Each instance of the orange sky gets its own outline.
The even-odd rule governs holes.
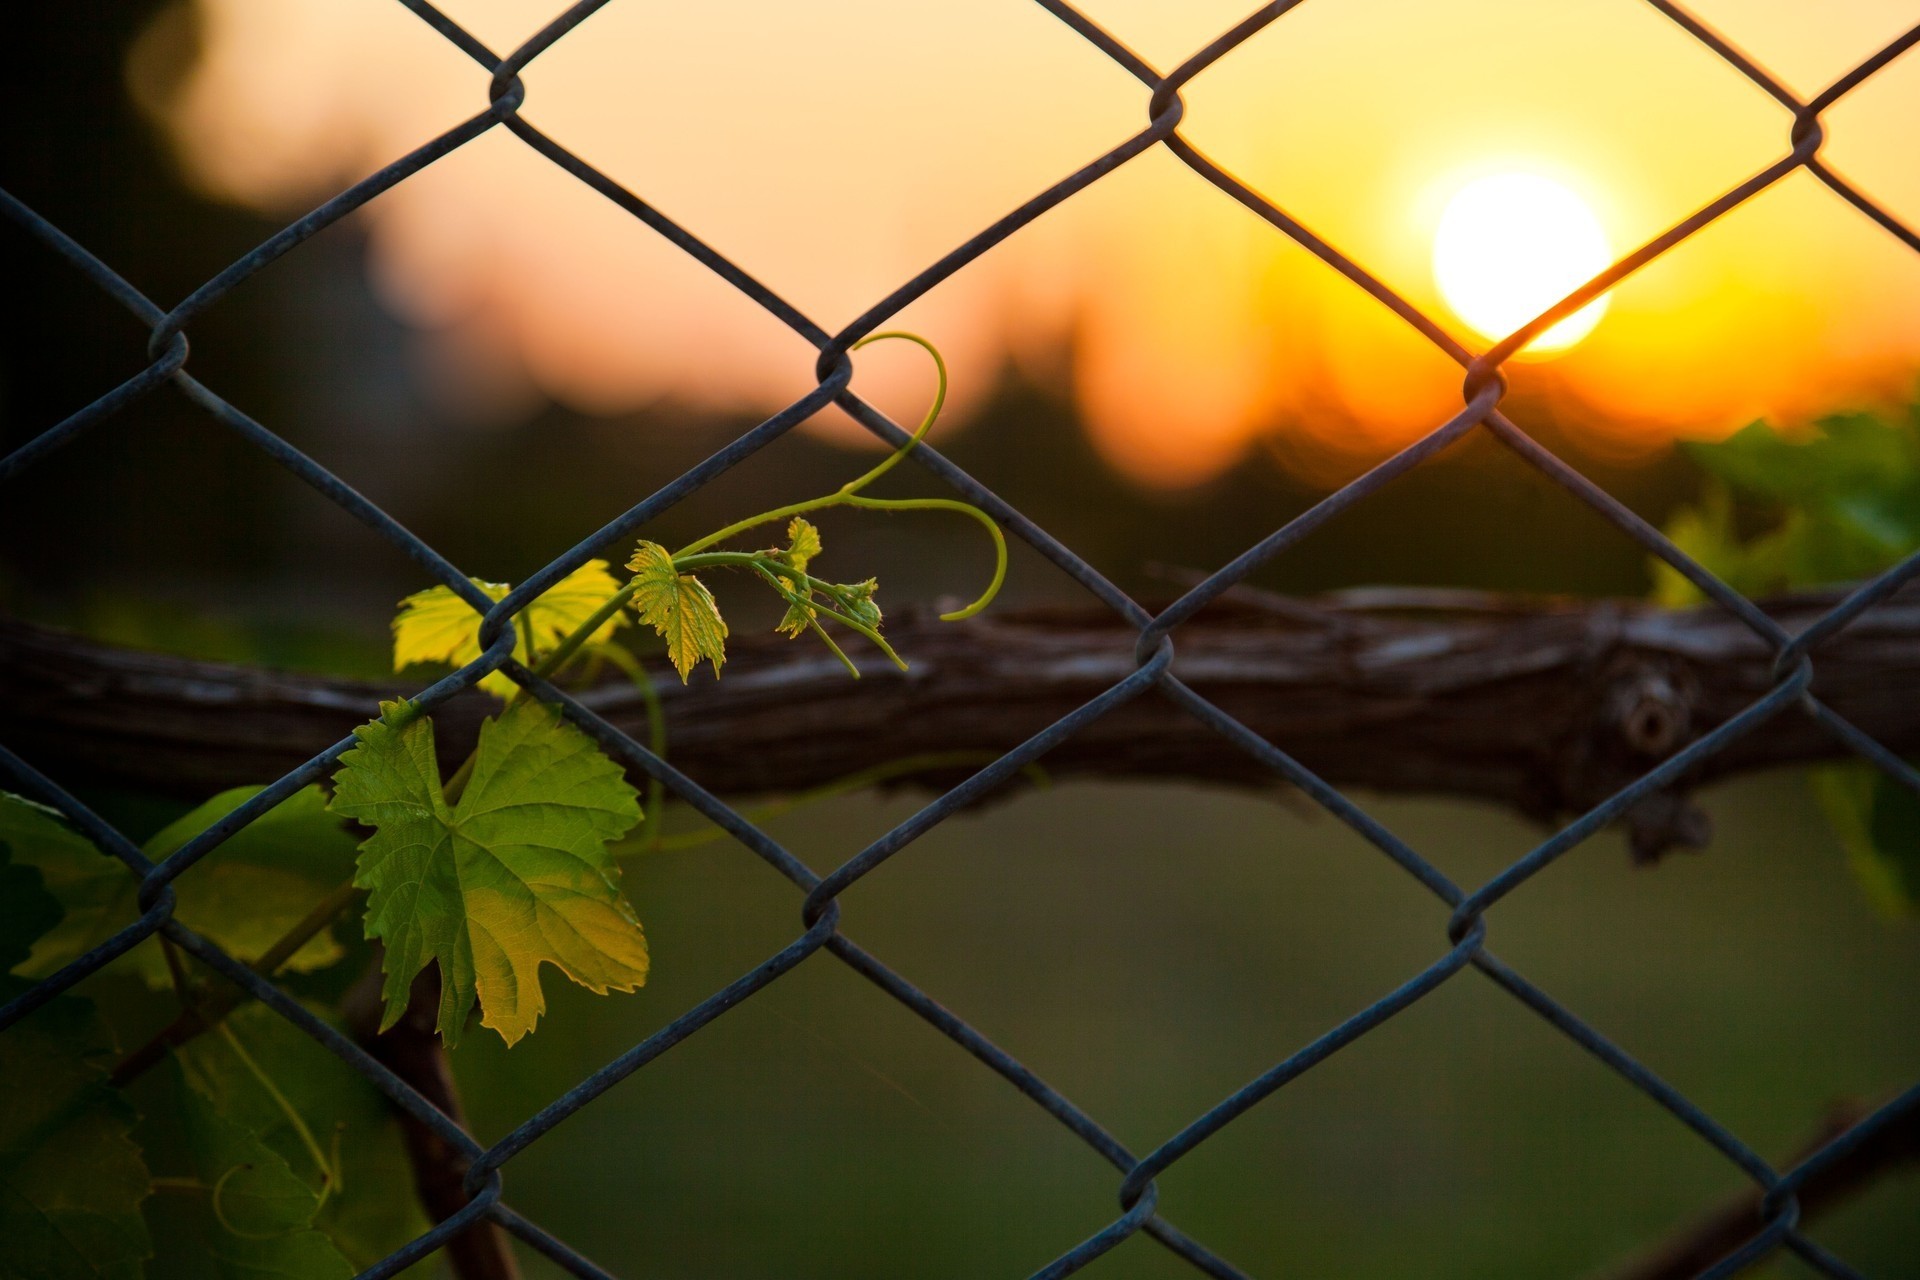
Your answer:
[[[1031,0],[745,0],[691,6],[615,0],[528,70],[526,117],[721,249],[831,330],[993,219],[1143,126],[1147,92]],[[1637,245],[1787,151],[1787,113],[1647,4],[1634,0],[1310,0],[1189,85],[1184,135],[1465,338],[1431,283],[1429,248],[1444,194],[1474,174],[1521,168],[1553,176],[1587,198],[1618,251]],[[1104,454],[1130,473],[1161,484],[1204,480],[1272,432],[1301,468],[1334,479],[1443,419],[1459,405],[1460,372],[1406,325],[1157,148],[1041,219],[905,311],[897,323],[932,336],[953,361],[960,419],[1010,360],[1050,371],[1071,339],[1075,395]],[[523,380],[575,407],[613,412],[662,399],[769,412],[811,386],[811,348],[670,245],[498,129],[383,196],[364,211],[382,297],[431,335],[433,365],[490,373],[501,396]],[[1520,369],[1516,380],[1591,419],[1596,445],[1624,450],[1904,392],[1920,370],[1920,259],[1803,173],[1796,174],[1621,285],[1594,334],[1562,357]],[[186,166],[202,188],[253,207],[297,211],[482,107],[488,76],[392,0],[196,0],[205,52],[163,111]],[[1912,5],[1891,0],[1700,0],[1694,10],[1808,97],[1914,22]],[[1829,112],[1824,159],[1914,226],[1920,221],[1920,52],[1910,52]],[[1083,9],[1164,68],[1245,15],[1245,0],[1088,0]],[[859,387],[908,420],[918,412],[926,376],[909,351],[861,353]],[[443,7],[498,49],[510,46],[546,16],[524,0],[452,0]]]

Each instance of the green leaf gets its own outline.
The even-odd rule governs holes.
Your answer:
[[[357,841],[351,830],[327,810],[325,795],[318,786],[306,786],[228,838],[174,883],[178,897],[176,917],[246,963],[259,958],[351,873]],[[156,834],[143,848],[156,863],[262,790],[245,786],[223,792]],[[285,967],[298,972],[311,972],[337,962],[345,953],[330,929],[318,934],[289,959]],[[145,976],[157,987],[168,982],[164,959],[154,948],[137,948]]]
[[[120,861],[99,851],[90,841],[73,830],[56,811],[11,793],[0,792],[0,843],[10,845],[14,862],[38,868],[45,889],[57,901],[63,913],[59,923],[34,941],[30,958],[17,968],[28,977],[45,977],[137,918],[138,877]]]
[[[205,1221],[200,1224],[201,1245],[216,1274],[234,1280],[274,1277],[292,1280],[347,1280],[356,1270],[325,1235],[310,1225],[320,1203],[315,1191],[277,1154],[241,1125],[226,1118],[215,1101],[181,1082],[177,1090],[177,1120],[186,1135],[186,1146],[199,1180],[207,1189]]]
[[[1703,467],[1741,493],[1773,499],[1790,505],[1807,506],[1835,493],[1870,491],[1912,475],[1920,462],[1911,433],[1870,413],[1822,417],[1810,429],[1790,438],[1764,422],[1755,422],[1719,442],[1695,442],[1685,448]]]
[[[116,1048],[89,1001],[68,995],[56,998],[0,1035],[0,1280],[131,1280],[142,1275],[152,1251],[139,1206],[152,1188],[140,1150],[130,1136],[134,1116],[120,1094],[105,1082]],[[28,985],[10,972],[31,954],[37,941],[60,925],[62,910],[36,867],[14,862],[10,844],[0,842],[0,966],[0,1003],[15,997]]]
[[[716,677],[724,660],[724,639],[730,634],[709,591],[695,576],[677,573],[669,552],[658,544],[642,541],[627,566],[635,572],[635,590],[631,603],[643,622],[652,627],[665,639],[669,657],[685,684],[692,669],[703,659],[711,661]]]
[[[303,788],[220,844],[176,882],[176,918],[245,962],[256,959],[350,873],[356,841],[338,818],[329,814],[319,787]],[[119,861],[100,852],[53,811],[16,796],[0,793],[0,840],[14,845],[20,860],[37,866],[66,913],[60,925],[42,938],[22,972],[43,977],[135,920],[139,879]],[[249,787],[225,791],[149,839],[143,851],[157,863],[261,790]],[[330,931],[318,935],[290,959],[288,967],[305,973],[336,962],[344,953]],[[158,989],[171,984],[164,956],[156,943],[138,946],[121,961]]]
[[[1920,797],[1864,760],[1848,762],[1811,769],[1811,780],[1826,817],[1840,839],[1854,871],[1872,901],[1890,914],[1901,915],[1920,909]]]
[[[140,1206],[152,1188],[140,1150],[130,1137],[133,1111],[105,1080],[115,1049],[90,1000],[62,995],[0,1035],[0,1235],[0,1280],[136,1280],[152,1250]],[[0,1000],[16,995],[24,984],[16,979],[0,980]]]
[[[395,672],[428,661],[461,667],[481,656],[478,634],[481,615],[446,586],[437,586],[404,598],[393,621]],[[605,560],[591,559],[530,604],[521,616],[533,638],[533,660],[550,651],[587,620],[620,588]],[[508,699],[518,687],[508,676],[496,671],[481,679],[481,688]],[[510,593],[510,585],[470,579],[474,586],[496,603]],[[589,637],[589,643],[605,642],[625,621],[615,613]],[[519,631],[514,653],[521,662],[530,661],[525,630]]]
[[[62,917],[61,905],[46,888],[40,870],[34,866],[13,862],[11,845],[0,839],[0,974],[9,974],[29,957],[37,940],[57,927]]]
[[[1863,502],[1832,500],[1823,501],[1813,508],[1789,510],[1779,529],[1761,539],[1777,541],[1781,546],[1779,587],[1828,585],[1866,578],[1895,563],[1911,545],[1876,516],[1875,512]]]
[[[1739,590],[1746,559],[1734,533],[1731,496],[1724,484],[1710,478],[1703,487],[1700,506],[1680,508],[1669,521],[1663,533],[1684,553],[1714,575]],[[1702,591],[1665,561],[1654,557],[1648,562],[1654,579],[1654,599],[1668,607],[1685,607],[1705,600]]]
[[[419,1206],[398,1125],[378,1091],[286,1020],[254,1004],[229,1015],[230,1040],[219,1034],[203,1036],[176,1051],[181,1121],[200,1181],[222,1191],[201,1225],[208,1253],[226,1278],[350,1276],[426,1230],[428,1223]]]
[[[485,1024],[511,1044],[532,1029],[544,1007],[538,966],[548,962],[596,993],[637,988],[646,978],[649,957],[639,924],[618,886],[618,868],[606,847],[641,819],[635,793],[617,765],[543,703],[523,699],[482,725],[471,774],[456,803],[449,804],[440,780],[431,721],[400,704],[384,704],[383,718],[355,730],[360,744],[343,755],[332,810],[378,829],[361,847],[355,883],[369,890],[366,933],[385,942],[385,1026],[391,1026],[405,1009],[412,980],[431,960],[441,974],[440,1034],[451,1045],[477,1001]]]

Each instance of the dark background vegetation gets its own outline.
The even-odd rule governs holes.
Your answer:
[[[847,895],[847,930],[1031,1065],[1143,1152],[1243,1082],[1441,954],[1445,912],[1344,829],[1282,797],[1165,786],[1075,786],[1027,795],[946,824]],[[542,1142],[508,1171],[515,1204],[630,1276],[979,1276],[1024,1274],[1110,1217],[1114,1175],[1002,1082],[838,965],[816,958]],[[1521,1277],[1577,1273],[1632,1250],[1738,1183],[1699,1141],[1471,973],[1266,1104],[1161,1180],[1167,1214],[1260,1275]],[[1868,910],[1797,777],[1777,775],[1709,796],[1721,833],[1709,852],[1634,872],[1617,837],[1596,839],[1493,913],[1496,948],[1766,1152],[1784,1156],[1839,1097],[1877,1098],[1920,1075],[1920,940]],[[426,583],[399,554],[168,391],[157,394],[54,457],[0,497],[0,608],[149,647],[339,671],[379,670],[393,601]],[[191,332],[195,375],[357,486],[470,572],[499,580],[522,576],[749,424],[692,417],[668,404],[615,420],[548,407],[483,429],[421,390],[410,336],[369,292],[353,224],[323,233],[215,307]],[[0,85],[0,183],[168,306],[276,228],[188,193],[124,93],[123,52],[154,5],[91,0],[10,13],[11,60]],[[1296,592],[1383,581],[1636,596],[1647,588],[1638,549],[1529,470],[1477,439],[1394,485],[1262,572],[1263,585]],[[455,1056],[482,1137],[489,1139],[794,936],[799,902],[786,885],[731,844],[636,861],[628,881],[655,948],[656,979],[638,995],[599,1000],[549,980],[550,1020],[511,1054],[477,1034]],[[1259,457],[1196,493],[1144,495],[1102,466],[1057,390],[1010,379],[943,449],[1125,587],[1164,595],[1148,564],[1215,567],[1319,497]],[[15,447],[142,367],[146,335],[135,321],[11,225],[0,225],[0,440]],[[878,574],[893,604],[973,589],[982,551],[963,527],[847,518],[827,527],[834,562]],[[659,521],[663,542],[840,482],[860,456],[796,433]],[[1483,880],[1539,837],[1516,819],[1464,804],[1365,798],[1369,808],[1458,879]],[[1920,1179],[1863,1197],[1817,1233],[1875,1276],[1920,1276]],[[823,871],[911,811],[913,796],[839,800],[778,821],[774,833]],[[1697,480],[1678,457],[1628,471],[1587,456],[1541,411],[1520,406],[1521,420],[1612,492],[1658,520]],[[1072,584],[1031,553],[1016,554],[1009,600],[1072,599]],[[64,778],[145,835],[173,811]],[[1142,1239],[1089,1273],[1112,1277],[1180,1274]]]

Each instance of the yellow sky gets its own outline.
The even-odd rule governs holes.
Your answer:
[[[740,263],[832,330],[965,238],[1145,124],[1147,91],[1030,0],[750,0],[688,6],[616,0],[530,67],[525,116]],[[1622,253],[1787,152],[1786,112],[1641,0],[1309,0],[1206,72],[1187,89],[1186,137],[1474,345],[1434,291],[1428,259],[1445,195],[1471,176],[1513,169],[1551,176],[1583,196]],[[1413,330],[1157,148],[1039,220],[900,315],[950,354],[962,419],[1008,361],[1051,372],[1070,341],[1075,395],[1104,454],[1130,473],[1160,484],[1202,480],[1269,437],[1295,467],[1334,480],[1438,422],[1459,406],[1460,372]],[[431,333],[437,367],[492,373],[502,393],[520,375],[563,402],[603,412],[666,400],[769,412],[811,387],[812,352],[799,338],[642,226],[498,129],[375,201],[364,213],[383,298]],[[1794,175],[1620,286],[1594,334],[1560,358],[1519,368],[1515,380],[1585,422],[1597,447],[1622,450],[1904,393],[1920,370],[1920,259],[1803,173]],[[251,206],[293,211],[401,154],[484,105],[487,75],[392,0],[197,0],[205,51],[168,112],[181,155],[202,187]],[[1912,5],[1891,0],[1701,0],[1694,10],[1808,97],[1913,23]],[[1911,52],[1831,110],[1824,158],[1911,224],[1920,226],[1920,52]],[[1245,1],[1089,0],[1083,10],[1166,68],[1245,15]],[[911,419],[925,376],[906,351],[862,353],[859,388]],[[443,7],[496,48],[508,48],[546,16],[522,0],[463,0]]]

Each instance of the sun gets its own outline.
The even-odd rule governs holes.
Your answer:
[[[1480,177],[1465,184],[1447,201],[1434,236],[1432,261],[1435,281],[1448,306],[1479,334],[1494,340],[1504,338],[1604,269],[1613,260],[1606,236],[1591,207],[1570,188],[1549,177],[1529,172],[1503,172]],[[1541,333],[1523,351],[1524,356],[1548,356],[1568,349],[1592,331],[1607,307],[1604,295]]]

